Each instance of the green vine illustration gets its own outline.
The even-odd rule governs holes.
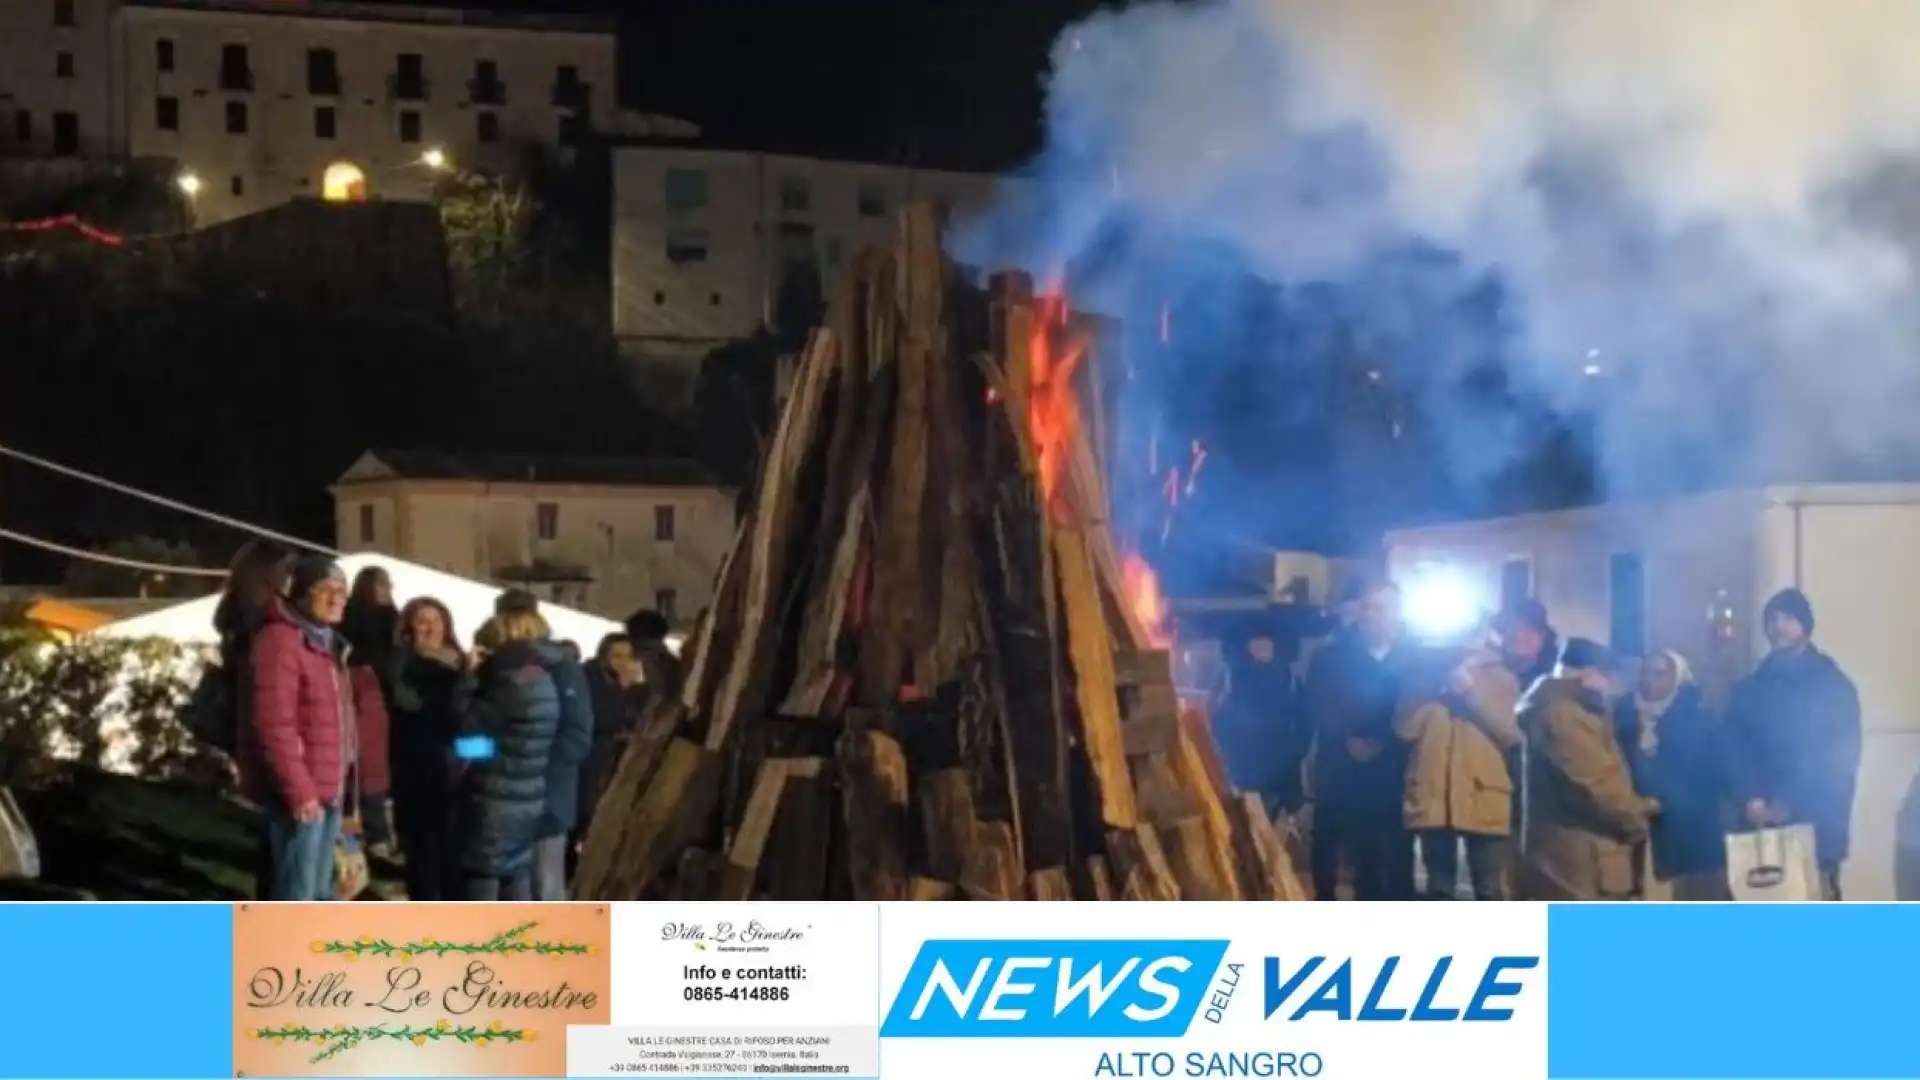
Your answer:
[[[348,961],[355,961],[363,956],[392,958],[406,963],[418,956],[444,957],[448,955],[534,955],[554,957],[596,954],[596,946],[568,941],[528,941],[524,936],[539,924],[531,920],[482,942],[451,942],[428,938],[400,943],[367,935],[353,941],[314,941],[310,948],[314,954],[339,956]]]
[[[250,1032],[251,1037],[280,1045],[288,1042],[320,1044],[324,1047],[309,1059],[309,1063],[321,1063],[367,1042],[386,1040],[404,1041],[419,1046],[447,1041],[482,1047],[498,1042],[517,1043],[536,1041],[536,1032],[525,1029],[509,1029],[497,1020],[483,1028],[471,1025],[455,1027],[445,1019],[430,1026],[388,1027],[384,1025],[353,1027],[341,1024],[329,1029],[294,1025],[257,1029]]]

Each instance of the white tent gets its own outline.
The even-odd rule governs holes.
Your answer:
[[[448,606],[463,644],[470,645],[474,633],[493,613],[494,601],[503,589],[374,552],[345,555],[337,561],[350,579],[369,566],[384,568],[392,580],[395,602],[402,605],[419,596],[433,596]],[[112,623],[93,633],[116,638],[158,637],[185,644],[218,644],[212,621],[218,597],[207,596]],[[543,601],[539,610],[550,626],[555,640],[571,640],[590,656],[605,635],[622,630],[617,622]],[[668,641],[676,650],[680,643],[677,634]]]

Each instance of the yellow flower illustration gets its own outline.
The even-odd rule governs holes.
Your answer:
[[[531,1029],[524,1031],[522,1035],[523,1041],[530,1042],[536,1041],[536,1032]]]
[[[334,1031],[337,1033],[344,1033],[347,1029],[343,1022],[335,1025]]]
[[[444,1032],[450,1029],[450,1022],[444,1019],[436,1021],[435,1028],[436,1031]]]
[[[356,951],[351,951],[343,954],[343,958],[350,963],[358,960],[360,954]]]
[[[327,951],[327,943],[323,941],[313,941],[310,946],[312,953],[320,954]]]
[[[503,1024],[497,1020],[488,1025],[488,1032],[492,1034],[499,1034],[503,1029]]]
[[[488,1044],[489,1040],[486,1036],[480,1036],[475,1039],[475,1046],[484,1046]]]
[[[423,1034],[417,1034],[411,1037],[411,1042],[416,1046],[422,1046],[427,1042],[427,1037]]]
[[[357,944],[364,947],[374,945],[374,939],[369,936],[363,936],[357,940]]]
[[[399,954],[399,959],[404,962],[412,960],[414,955],[411,951],[404,951]]]

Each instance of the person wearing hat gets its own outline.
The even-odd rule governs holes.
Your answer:
[[[1812,825],[1825,898],[1840,899],[1839,870],[1850,852],[1850,822],[1862,752],[1862,719],[1857,687],[1835,661],[1812,644],[1815,621],[1811,603],[1800,590],[1789,588],[1776,593],[1763,608],[1762,623],[1771,651],[1754,672],[1735,686],[1729,717],[1733,746],[1734,784],[1745,822],[1755,828],[1800,824]]]
[[[359,747],[359,717],[364,710],[378,711],[380,728],[385,726],[384,704],[371,680],[354,681],[346,666],[346,642],[336,629],[343,617],[350,589],[342,570],[327,556],[309,555],[293,563],[285,600],[272,603],[250,649],[252,681],[249,721],[241,727],[238,756],[245,793],[264,808],[271,873],[267,900],[330,901],[334,898],[335,847]]]
[[[1659,812],[1658,803],[1637,793],[1616,734],[1609,698],[1615,662],[1605,645],[1575,637],[1564,642],[1554,674],[1537,682],[1521,701],[1522,726],[1529,740],[1526,840],[1519,876],[1521,898],[1535,900],[1621,900],[1633,898],[1638,878],[1635,861],[1638,845],[1647,838],[1650,822]]]

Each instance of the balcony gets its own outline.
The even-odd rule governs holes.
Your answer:
[[[397,101],[422,102],[428,100],[430,84],[424,76],[397,73],[389,75],[387,81],[389,99]]]
[[[580,113],[590,112],[591,85],[576,81],[558,81],[552,85],[552,104],[556,107],[570,110]]]
[[[485,80],[476,78],[469,80],[468,84],[471,103],[479,105],[502,106],[507,105],[507,91],[504,82],[498,79]]]
[[[219,72],[218,88],[223,92],[250,93],[255,89],[255,76],[250,67],[232,66],[222,66]]]

